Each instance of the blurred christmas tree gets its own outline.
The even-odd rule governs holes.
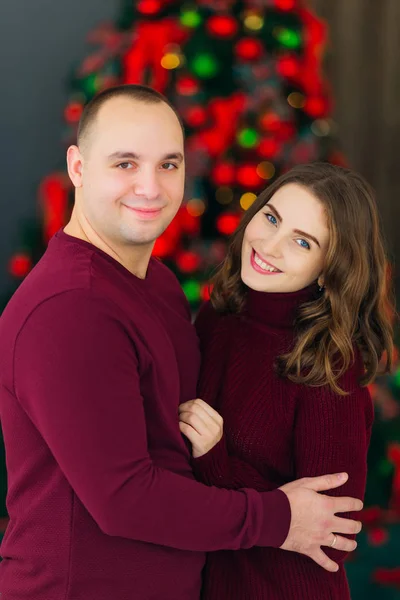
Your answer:
[[[73,68],[64,115],[63,145],[75,143],[77,125],[84,106],[98,91],[123,83],[145,83],[164,93],[180,111],[187,133],[187,183],[184,203],[176,219],[156,244],[155,253],[175,271],[193,308],[207,296],[206,282],[211,271],[224,256],[227,241],[243,213],[266,185],[295,164],[318,160],[343,163],[343,157],[335,149],[329,87],[321,75],[327,28],[308,8],[306,0],[200,0],[185,3],[175,0],[124,0],[117,24],[102,26],[88,36],[95,49],[81,64]],[[365,529],[359,537],[359,548],[347,565],[353,600],[369,599],[394,600],[400,597],[400,370],[393,375],[378,379],[371,389],[378,406],[369,455],[369,473],[364,515]],[[1,300],[2,308],[22,279],[42,255],[49,239],[68,219],[73,200],[73,189],[62,166],[59,172],[49,174],[40,184],[38,219],[24,223],[20,249],[10,260],[9,270],[13,278],[11,289]],[[0,514],[5,514],[5,488],[4,457],[0,457]]]
[[[295,164],[317,160],[342,162],[341,155],[333,149],[330,93],[322,76],[321,66],[326,35],[325,25],[310,12],[304,0],[202,0],[186,3],[174,0],[125,0],[118,24],[102,26],[88,37],[96,49],[73,71],[65,113],[64,146],[75,142],[77,124],[84,106],[96,93],[108,87],[123,83],[145,83],[164,93],[180,111],[187,131],[187,184],[184,204],[176,219],[156,244],[155,253],[175,271],[192,306],[196,308],[207,293],[206,281],[211,271],[223,258],[227,239],[236,227],[241,215],[270,181]],[[15,282],[14,289],[40,257],[49,239],[68,219],[73,197],[67,174],[63,171],[46,176],[39,189],[41,218],[36,222],[26,224],[20,250],[10,261],[10,270]]]

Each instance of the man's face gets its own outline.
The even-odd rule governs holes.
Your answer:
[[[77,200],[88,221],[98,234],[111,242],[122,246],[131,245],[151,246],[167,227],[177,212],[182,201],[184,189],[184,142],[181,127],[176,116],[169,106],[162,102],[149,104],[125,98],[113,98],[101,107],[97,116],[80,148],[81,163],[81,176],[77,191]]]

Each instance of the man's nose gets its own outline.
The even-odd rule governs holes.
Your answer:
[[[138,173],[135,179],[134,188],[135,195],[147,198],[149,200],[153,200],[157,199],[160,194],[160,187],[157,176],[153,169],[144,169],[139,173]]]

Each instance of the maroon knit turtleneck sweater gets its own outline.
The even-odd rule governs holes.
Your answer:
[[[314,388],[294,384],[277,376],[274,370],[274,358],[292,347],[294,317],[300,304],[310,299],[313,292],[310,288],[294,293],[266,293],[249,291],[245,310],[240,315],[218,316],[208,302],[201,311],[196,323],[202,346],[203,362],[198,395],[218,410],[224,418],[224,437],[208,454],[194,461],[195,472],[198,478],[207,484],[231,489],[252,488],[259,490],[272,490],[287,482],[303,477],[345,471],[349,473],[348,483],[330,494],[363,498],[366,478],[366,459],[373,416],[373,408],[368,390],[359,386],[358,381],[362,367],[359,358],[342,378],[341,385],[350,394],[344,397],[336,395],[327,387]],[[350,598],[343,562],[345,554],[331,549],[326,552],[341,565],[337,573],[328,573],[307,557],[275,548],[253,548],[248,550],[214,552],[209,555],[205,573],[203,599],[209,600],[344,600]]]

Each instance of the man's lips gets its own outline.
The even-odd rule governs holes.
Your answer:
[[[157,217],[161,212],[163,207],[155,208],[133,207],[124,204],[125,207],[136,214],[140,217],[144,219],[151,219]]]

